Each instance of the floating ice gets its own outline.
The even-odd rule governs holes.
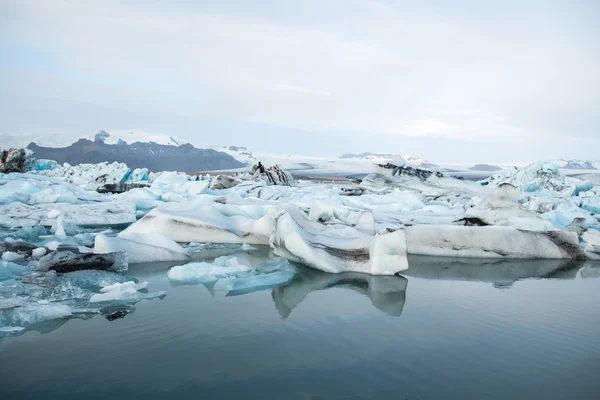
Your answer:
[[[253,267],[238,263],[236,258],[221,258],[221,260],[217,259],[214,263],[191,263],[184,265],[172,267],[167,274],[168,278],[173,281],[178,281],[184,283],[201,283],[214,282],[223,277],[230,277],[243,272],[251,271]]]
[[[133,233],[122,233],[116,238],[110,238],[100,234],[95,237],[94,253],[101,254],[120,252],[126,252],[129,263],[157,262],[158,261],[174,261],[187,260],[189,257],[185,250],[179,245],[170,239],[159,234],[153,233],[149,234]]]
[[[62,273],[83,270],[88,270],[92,269],[101,270],[110,270],[118,272],[125,271],[128,267],[128,261],[126,253],[119,253],[99,254],[81,253],[77,250],[73,249],[66,249],[52,252],[42,257],[39,261],[40,267]]]
[[[230,295],[233,292],[241,292],[248,293],[246,292],[256,291],[283,285],[290,281],[294,276],[295,273],[291,271],[279,271],[270,273],[234,279],[228,282],[227,287],[230,291]]]
[[[2,260],[5,261],[11,262],[23,260],[25,257],[22,255],[15,252],[7,251],[2,254]]]
[[[47,253],[47,249],[43,247],[39,247],[41,248],[37,248],[32,251],[32,257],[35,258],[39,258],[43,256]]]
[[[148,286],[148,282],[144,282],[137,284],[131,280],[130,282],[118,283],[112,285],[106,286],[101,289],[101,293],[92,295],[89,302],[92,303],[115,301],[137,301],[145,299],[148,300],[163,297],[166,292],[148,293],[142,293],[138,291],[144,289]]]

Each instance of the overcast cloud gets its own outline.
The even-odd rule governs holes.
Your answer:
[[[99,130],[141,130],[178,136],[196,143],[245,145],[255,150],[319,155],[358,151],[391,151],[416,154],[434,161],[525,162],[544,157],[557,157],[598,159],[600,92],[600,7],[596,1],[473,1],[429,2],[349,0],[247,1],[137,1],[43,1],[3,0],[0,9],[0,134],[87,134]]]

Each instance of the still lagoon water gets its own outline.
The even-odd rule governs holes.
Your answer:
[[[0,340],[0,381],[3,399],[107,399],[183,399],[599,399],[600,391],[600,264],[559,261],[488,261],[412,257],[409,269],[402,276],[376,277],[359,274],[332,275],[301,267],[289,285],[231,297],[220,285],[175,285],[167,279],[168,264],[133,266],[127,274],[149,282],[153,291],[166,290],[166,298],[138,303],[132,313],[111,321],[99,315],[88,320],[60,320],[41,325],[37,330]],[[262,251],[252,257],[268,257]]]

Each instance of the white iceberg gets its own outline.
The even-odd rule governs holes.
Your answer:
[[[275,231],[271,237],[270,242],[275,254],[290,260],[303,263],[326,272],[336,273],[351,271],[382,275],[392,275],[407,268],[406,247],[404,232],[400,230],[393,233],[373,236],[367,235],[351,227],[342,227],[338,228],[324,225],[311,221],[298,211],[291,211],[280,216],[277,220]]]
[[[187,260],[189,257],[184,248],[170,239],[162,235],[154,233],[147,234],[135,233],[120,233],[117,238],[112,238],[101,234],[96,236],[93,250],[95,254],[102,254],[118,252],[126,252],[129,263],[139,263],[165,261],[176,261]]]
[[[557,231],[529,231],[503,226],[469,226],[415,225],[404,229],[408,254],[453,257],[534,259],[543,258],[551,259],[584,258],[583,252],[578,243],[578,236],[575,232]]]

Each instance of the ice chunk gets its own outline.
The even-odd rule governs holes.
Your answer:
[[[253,244],[268,244],[270,235],[273,230],[274,222],[272,215],[267,212],[265,205],[240,207],[233,205],[212,203],[212,198],[210,204],[205,200],[191,201],[179,204],[169,204],[153,210],[140,220],[125,230],[126,233],[159,233],[177,242],[231,243],[236,244],[246,243]]]
[[[600,231],[591,229],[582,234],[581,238],[583,243],[584,248],[588,257],[592,259],[600,259]]]
[[[47,214],[47,218],[51,219],[55,219],[62,214],[62,212],[56,209],[51,209]]]
[[[94,253],[98,254],[102,254],[118,252],[127,252],[129,263],[138,263],[162,261],[172,261],[187,260],[189,257],[185,250],[179,245],[170,239],[159,234],[153,233],[149,234],[131,233],[122,232],[117,238],[110,238],[103,235],[97,235],[95,239]]]
[[[59,279],[60,283],[63,283],[68,286],[79,287],[86,290],[97,291],[101,288],[104,287],[119,283],[127,282],[132,280],[132,278],[113,272],[97,270],[84,270],[80,271],[76,271],[64,274]]]
[[[100,270],[110,270],[118,272],[126,270],[128,266],[128,262],[126,253],[92,254],[83,254],[74,249],[65,249],[56,251],[48,254],[41,258],[39,262],[41,268],[47,269],[62,273],[83,270],[95,269]]]
[[[129,224],[136,221],[134,204],[114,201],[83,205],[63,204],[65,203],[29,205],[18,203],[0,206],[0,226],[11,228],[32,227],[37,225],[50,226],[57,226],[57,216],[60,220],[60,225],[76,225],[90,227],[120,225]]]
[[[532,259],[541,258],[555,259],[570,258],[584,258],[583,250],[579,246],[577,234],[573,232],[555,231],[525,231],[510,227],[492,226],[475,227],[469,226],[415,225],[404,229],[406,238],[407,250],[409,254],[455,257],[498,258]]]
[[[225,259],[212,264],[203,262],[199,263],[191,263],[184,265],[172,267],[167,274],[168,278],[173,281],[177,281],[185,283],[192,283],[215,282],[220,278],[233,276],[239,273],[253,270],[250,266],[239,264],[237,260],[228,262]]]
[[[533,230],[547,230],[553,228],[552,224],[548,221],[533,213],[522,209],[516,201],[519,195],[519,189],[510,184],[502,184],[496,188],[485,198],[474,207],[469,209],[465,213],[465,218],[476,218],[488,225],[511,226],[522,229]]]
[[[189,196],[195,196],[207,192],[209,185],[208,181],[192,181],[190,176],[184,173],[176,172],[164,172],[152,182],[152,188],[160,190],[164,192],[171,192],[182,195]]]
[[[495,175],[483,181],[482,184],[487,185],[496,185],[504,183],[508,183],[519,188],[524,192],[537,192],[545,190],[557,193],[566,196],[572,196],[577,194],[578,190],[582,190],[587,187],[582,180],[564,176],[560,172],[558,164],[554,161],[538,161],[520,169],[515,167],[504,175]]]
[[[4,173],[25,172],[32,168],[35,162],[34,154],[30,149],[16,148],[9,148],[11,149],[0,150],[0,173]]]
[[[101,294],[95,294],[90,298],[89,302],[92,303],[112,301],[135,301],[143,299],[151,299],[161,297],[166,294],[163,292],[148,294],[140,293],[139,290],[144,289],[148,286],[148,282],[144,282],[137,284],[131,280],[130,282],[118,283],[101,288]]]
[[[257,250],[257,248],[253,246],[246,243],[245,243],[241,246],[241,250],[244,251],[253,251]]]
[[[0,261],[0,281],[5,281],[21,275],[29,271],[29,267],[25,266],[6,261]]]
[[[137,283],[134,281],[128,281],[121,283],[117,283],[105,286],[101,289],[100,290],[101,293],[106,293],[114,291],[120,291],[128,287],[132,287],[136,290],[146,289],[148,285],[147,281],[141,283]]]
[[[275,258],[271,258],[267,260],[261,264],[257,267],[257,271],[264,274],[270,273],[278,271],[286,271],[295,272],[296,269],[292,266],[288,260],[284,258],[277,257]]]
[[[5,261],[11,262],[23,260],[25,257],[22,255],[15,252],[7,251],[2,254],[2,260]]]
[[[51,241],[47,243],[46,242],[45,246],[48,250],[52,251],[56,251],[61,244],[61,242],[57,241]]]
[[[244,293],[261,290],[283,285],[290,281],[294,276],[295,273],[291,271],[279,271],[270,273],[235,279],[232,280],[227,283],[227,287],[230,291],[229,295],[233,292],[244,292]]]
[[[44,247],[40,247],[35,249],[32,251],[32,257],[35,258],[39,258],[43,256],[47,253],[47,249]]]
[[[41,304],[37,303],[29,303],[21,307],[15,308],[7,318],[10,324],[17,326],[28,325],[44,321],[69,317],[72,316],[72,310],[68,305],[54,303],[48,304]]]
[[[218,175],[210,181],[210,190],[217,190],[228,189],[233,187],[241,183],[241,180],[237,178],[225,175]]]
[[[65,230],[63,226],[64,215],[60,215],[57,219],[56,224],[56,228],[54,234],[57,238],[62,239],[66,238],[67,234],[66,236]]]
[[[111,163],[105,162],[95,164],[81,164],[73,166],[66,164],[57,168],[33,171],[37,175],[62,179],[70,183],[90,190],[94,190],[99,186],[109,183],[124,183],[131,174],[131,171],[126,164],[115,162]]]
[[[37,159],[34,164],[32,169],[35,170],[39,171],[52,170],[59,168],[60,168],[60,166],[56,161],[52,160],[41,159]]]
[[[385,235],[369,236],[349,227],[338,228],[322,225],[309,220],[301,212],[291,211],[280,216],[277,221],[276,230],[272,236],[270,243],[276,255],[298,262],[303,263],[326,272],[338,273],[347,271],[362,272],[379,275],[391,275],[408,268],[406,256],[406,245],[403,231],[399,231]]]

